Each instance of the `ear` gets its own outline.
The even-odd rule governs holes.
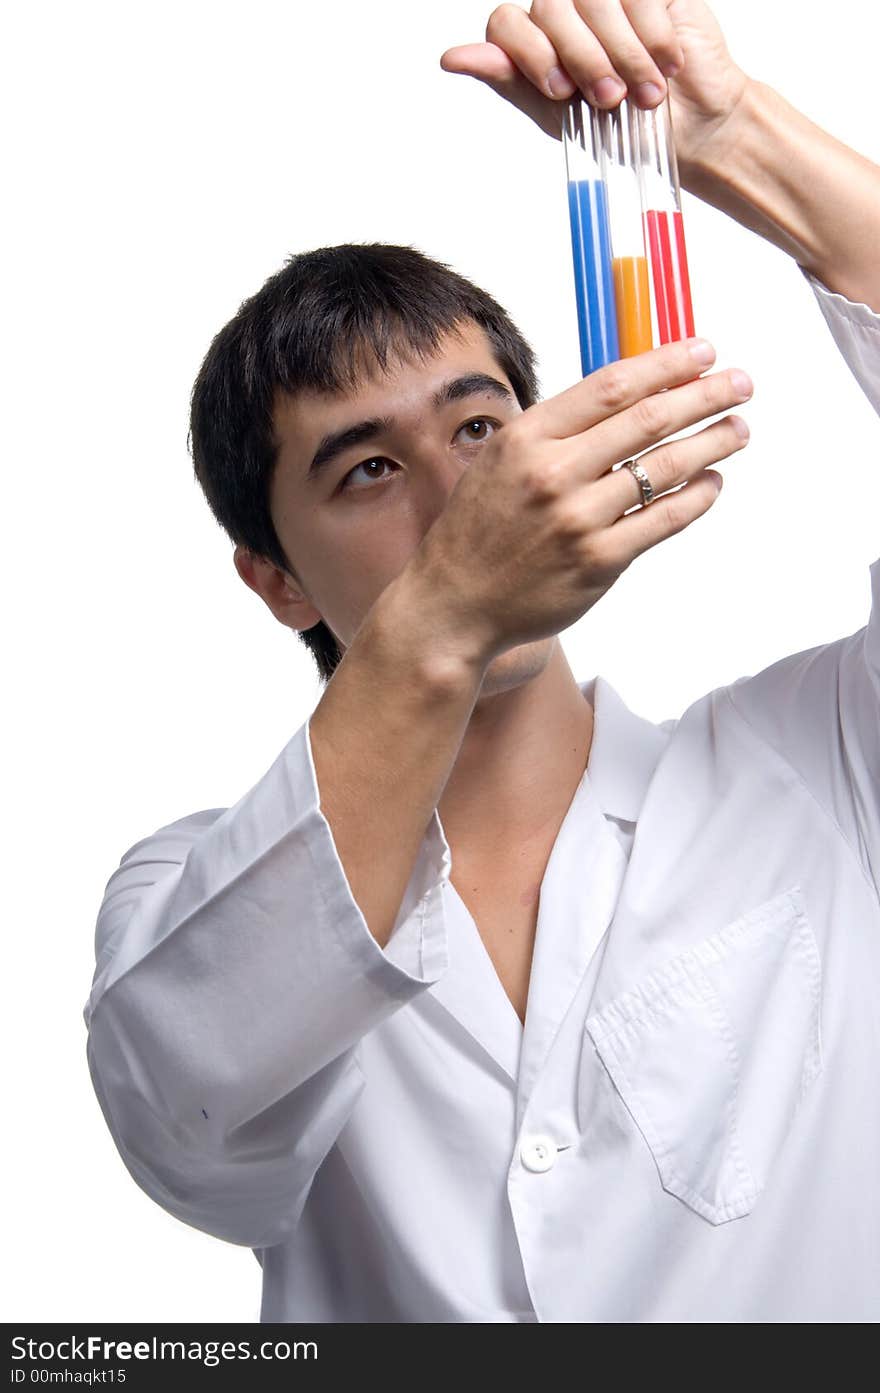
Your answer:
[[[261,597],[278,621],[288,627],[300,631],[310,629],[323,618],[320,612],[313,606],[293,575],[280,569],[273,563],[238,544],[234,550],[233,559],[236,570],[246,585]]]

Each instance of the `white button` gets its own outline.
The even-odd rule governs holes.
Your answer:
[[[520,1155],[522,1163],[528,1170],[535,1172],[543,1172],[549,1170],[555,1163],[558,1154],[556,1145],[550,1137],[541,1134],[528,1137],[522,1145]]]

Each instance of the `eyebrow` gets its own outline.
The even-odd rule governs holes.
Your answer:
[[[345,451],[389,433],[395,425],[391,416],[364,420],[338,431],[325,435],[319,444],[306,474],[306,482],[312,483],[323,473],[329,464]],[[514,405],[516,398],[509,388],[499,380],[481,371],[461,375],[446,382],[433,394],[432,405],[435,410],[453,402],[479,394],[491,396]]]

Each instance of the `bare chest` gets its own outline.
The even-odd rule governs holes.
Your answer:
[[[460,873],[451,877],[455,888],[474,920],[494,969],[521,1022],[525,1021],[526,1009],[543,871],[543,865],[524,874],[521,866],[513,873],[503,871]]]

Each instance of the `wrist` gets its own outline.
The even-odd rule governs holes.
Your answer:
[[[876,308],[880,307],[880,274],[876,252],[877,230],[880,225],[880,168],[813,123],[770,86],[749,79],[737,107],[713,138],[691,153],[683,186],[789,254],[833,291]]]
[[[464,618],[449,601],[437,581],[414,559],[384,589],[373,606],[356,638],[365,630],[365,642],[388,657],[391,662],[410,673],[427,689],[443,697],[456,697],[478,692],[486,668],[494,655],[487,634],[466,623]]]
[[[745,83],[735,107],[711,135],[706,138],[678,168],[683,187],[808,266],[815,263],[817,227],[811,213],[807,190],[811,179],[822,174],[819,165],[825,152],[817,153],[817,141],[831,140],[771,87],[750,77]]]
[[[747,151],[764,140],[772,123],[770,100],[775,93],[764,84],[744,74],[736,99],[728,109],[707,120],[698,138],[690,142],[687,149],[676,148],[680,180],[683,188],[699,197],[712,201],[706,194],[716,187],[721,191],[735,178],[738,167],[744,163]]]

